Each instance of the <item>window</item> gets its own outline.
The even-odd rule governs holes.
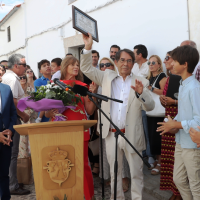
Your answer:
[[[68,5],[76,1],[77,0],[68,0]]]
[[[7,27],[7,32],[8,42],[12,41],[11,40],[11,36],[10,27],[11,26]]]

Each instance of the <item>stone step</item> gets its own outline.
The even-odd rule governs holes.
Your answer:
[[[151,172],[145,165],[143,170],[144,176],[144,192],[149,194],[159,200],[167,200],[171,197],[173,193],[170,191],[164,191],[160,190],[160,175],[156,175],[156,176],[151,175]]]

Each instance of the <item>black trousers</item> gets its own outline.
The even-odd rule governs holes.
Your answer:
[[[10,197],[9,182],[9,169],[11,158],[11,147],[6,145],[3,145],[1,142],[0,145],[0,199],[3,200],[10,200],[11,196]]]

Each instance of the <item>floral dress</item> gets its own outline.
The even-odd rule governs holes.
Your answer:
[[[28,137],[27,135],[22,135],[20,136],[19,151],[18,158],[26,158],[30,157],[30,147]],[[29,122],[25,123],[21,120],[22,124],[26,124],[35,123],[35,119],[37,118],[37,111],[36,113],[33,109],[27,108],[24,112],[30,116]],[[33,87],[28,86],[27,89],[27,90],[24,97],[27,97],[29,92],[33,92],[35,91]]]

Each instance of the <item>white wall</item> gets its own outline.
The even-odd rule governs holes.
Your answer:
[[[12,47],[7,45],[1,52],[7,52],[17,46],[24,45],[25,43],[25,38],[28,38],[26,49],[24,53],[27,59],[27,63],[31,66],[37,75],[37,63],[42,59],[48,59],[50,60],[56,57],[60,57],[63,58],[65,54],[64,49],[63,38],[67,38],[76,35],[76,31],[72,27],[72,23],[71,19],[72,15],[72,10],[71,5],[74,5],[80,9],[87,13],[98,21],[99,39],[99,43],[94,42],[93,48],[99,51],[101,57],[105,56],[109,56],[109,49],[112,44],[116,44],[123,48],[128,48],[132,50],[135,45],[140,44],[146,45],[149,51],[149,56],[153,54],[157,54],[163,59],[167,51],[171,50],[180,44],[184,40],[189,39],[188,34],[188,23],[187,0],[122,0],[78,0],[68,6],[68,0],[25,0],[25,14],[24,19],[20,19],[16,28],[19,27],[19,23],[25,24],[26,28],[20,36],[18,28],[18,41]],[[19,10],[9,19],[16,21]],[[60,34],[60,26],[64,31],[62,38]]]
[[[25,30],[24,17],[23,4],[14,14],[14,15],[9,18],[3,25],[3,26],[5,29],[5,31],[1,31],[0,34],[0,55],[5,54],[7,55],[5,55],[0,57],[0,60],[6,59],[10,56],[9,53],[14,50],[17,49],[25,44]],[[8,42],[7,35],[7,27],[9,27],[10,25],[11,35],[11,40],[12,41]],[[25,49],[21,49],[15,52],[16,53],[20,53],[24,55],[25,55]]]
[[[200,53],[200,0],[190,0],[188,1],[189,7],[189,16],[190,32],[190,39],[196,42],[197,46],[197,47]]]

